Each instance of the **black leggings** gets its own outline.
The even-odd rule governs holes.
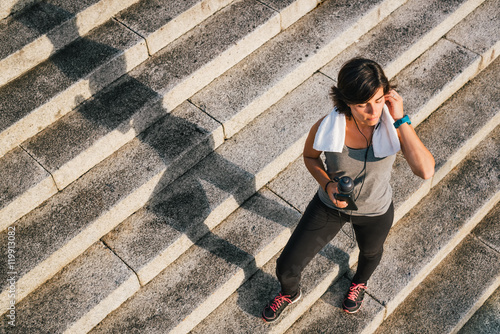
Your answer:
[[[360,251],[358,261],[357,271],[353,279],[354,283],[366,283],[380,262],[383,251],[383,244],[391,228],[394,216],[393,203],[385,214],[373,217],[357,216],[350,216],[328,207],[315,195],[311,201],[277,261],[276,272],[279,281],[280,281],[283,294],[293,295],[298,291],[302,271],[317,253],[328,243],[333,239],[345,223],[351,221],[353,226]]]

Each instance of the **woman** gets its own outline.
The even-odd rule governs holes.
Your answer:
[[[306,167],[320,185],[318,192],[311,201],[277,261],[276,273],[281,285],[281,292],[263,309],[262,318],[268,322],[275,321],[286,307],[300,299],[301,295],[299,284],[302,271],[309,262],[339,231],[345,222],[352,222],[360,252],[357,269],[343,303],[343,309],[349,313],[356,313],[361,305],[368,280],[381,260],[384,242],[392,225],[394,212],[390,176],[396,153],[401,149],[414,174],[424,179],[430,178],[434,173],[434,158],[418,137],[403,109],[403,100],[390,84],[381,67],[376,62],[361,58],[354,58],[344,64],[339,72],[337,86],[331,89],[335,107],[331,114],[324,117],[312,126],[305,144],[303,156]],[[339,177],[352,177],[355,186],[352,195],[358,210],[346,210],[348,201],[337,199]],[[320,156],[323,151],[325,156],[326,169]]]

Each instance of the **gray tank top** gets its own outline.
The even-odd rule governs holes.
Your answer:
[[[352,215],[361,216],[376,216],[384,214],[388,209],[392,201],[392,190],[390,183],[392,168],[396,155],[389,156],[384,158],[375,158],[372,145],[368,149],[367,161],[365,170],[360,174],[363,169],[365,157],[366,149],[351,149],[344,145],[342,153],[334,152],[324,152],[325,156],[326,170],[331,180],[335,177],[349,176],[354,180],[355,186],[353,196],[358,207],[357,211],[348,211],[337,208],[329,198],[325,191],[320,187],[318,191],[319,197],[322,201],[327,206]],[[364,183],[360,192],[361,185],[364,179]]]

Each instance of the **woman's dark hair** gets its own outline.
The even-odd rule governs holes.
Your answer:
[[[348,104],[353,104],[364,103],[374,96],[377,90],[382,86],[384,94],[388,93],[393,87],[385,75],[380,65],[372,60],[361,58],[353,58],[345,63],[340,70],[338,75],[337,86],[333,86],[331,90],[331,95],[338,112],[344,114],[348,117],[352,116],[351,111]]]

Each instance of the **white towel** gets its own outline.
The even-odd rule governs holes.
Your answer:
[[[345,115],[337,112],[336,107],[331,113],[324,118],[319,127],[315,137],[313,148],[318,151],[337,152],[342,152],[345,141],[345,130],[346,122]],[[374,153],[375,157],[381,158],[395,154],[401,149],[399,140],[396,129],[393,124],[395,122],[389,112],[388,108],[385,104],[383,110],[379,123],[375,127],[372,140]]]

